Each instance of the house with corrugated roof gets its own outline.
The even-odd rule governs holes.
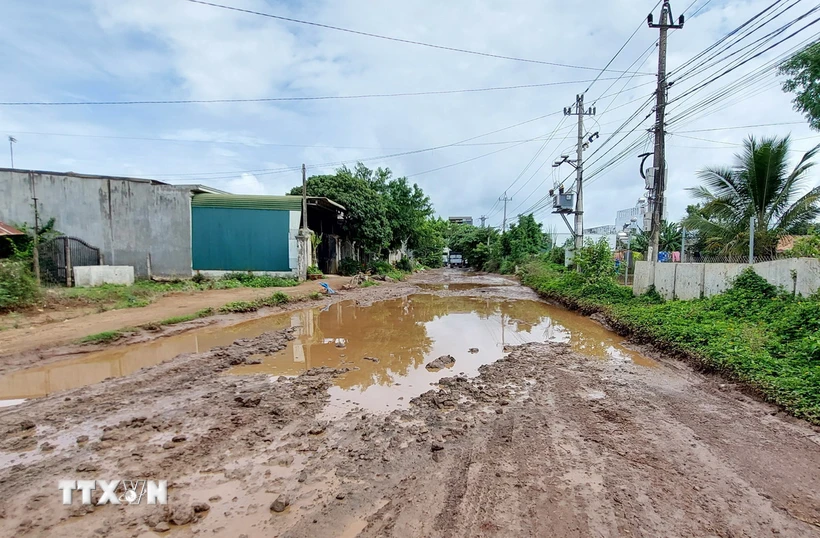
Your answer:
[[[309,197],[306,204],[308,225],[322,240],[318,248],[318,260],[310,261],[311,247],[307,236],[300,238],[303,202],[301,196],[254,196],[236,195],[201,185],[174,185],[150,179],[0,168],[0,220],[34,225],[35,205],[41,221],[55,217],[57,229],[74,240],[99,251],[100,265],[133,266],[136,277],[189,277],[196,272],[215,274],[236,271],[250,271],[285,276],[303,276],[306,264],[318,264],[325,273],[337,271],[343,239],[340,223],[344,216],[345,208],[329,199]],[[55,260],[54,264],[67,263],[63,257]],[[300,264],[300,248],[306,251]],[[52,249],[58,257],[60,249]]]

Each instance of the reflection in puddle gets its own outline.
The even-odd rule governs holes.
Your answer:
[[[331,401],[354,402],[365,408],[404,405],[413,397],[427,390],[438,378],[462,373],[476,375],[480,366],[502,358],[504,346],[537,341],[568,342],[576,352],[600,358],[649,365],[654,362],[622,346],[623,339],[586,317],[538,301],[518,300],[503,301],[471,297],[418,294],[363,307],[349,301],[333,304],[321,309],[309,309],[252,320],[227,327],[204,328],[142,344],[118,347],[0,377],[0,406],[13,403],[8,401],[37,397],[98,382],[106,378],[130,375],[141,368],[155,365],[184,353],[204,352],[214,347],[228,345],[237,339],[258,336],[264,332],[289,327],[298,327],[298,337],[283,351],[271,356],[260,356],[262,364],[238,366],[229,371],[234,374],[296,375],[314,366],[349,367],[352,371],[338,378],[331,392]],[[453,355],[457,361],[454,367],[435,372],[426,371],[424,364],[446,353]],[[363,357],[376,358],[378,362],[367,360]],[[478,352],[470,353],[470,348],[478,348]]]
[[[504,346],[538,341],[569,342],[576,351],[600,358],[646,364],[646,359],[621,346],[621,339],[590,319],[540,302],[523,300],[503,301],[466,297],[440,297],[433,295],[419,294],[410,297],[382,302],[366,307],[343,303],[334,304],[326,311],[306,310],[292,314],[292,326],[297,327],[296,340],[285,350],[269,356],[259,356],[262,364],[237,366],[229,370],[230,374],[261,374],[293,376],[313,367],[349,367],[351,371],[337,378],[330,391],[331,403],[327,418],[347,411],[353,406],[373,411],[404,407],[413,398],[426,391],[440,378],[462,373],[471,376],[477,375],[479,366],[501,359]],[[423,367],[430,361],[448,353],[457,359],[453,367],[431,372]]]

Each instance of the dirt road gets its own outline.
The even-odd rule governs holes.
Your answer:
[[[456,375],[468,357],[469,337],[457,325],[467,314],[434,311],[448,322],[456,368],[429,380],[434,386],[391,412],[364,411],[338,397],[336,383],[355,372],[386,365],[352,354],[353,342],[336,342],[347,355],[342,368],[311,368],[297,376],[225,375],[231,369],[292,348],[300,342],[293,328],[280,329],[205,352],[185,355],[133,374],[0,410],[0,536],[58,536],[395,537],[617,537],[701,537],[820,536],[820,431],[676,361],[658,356],[657,367],[643,366],[616,352],[606,359],[581,353],[574,343],[533,342],[505,347],[507,354],[472,378]],[[499,280],[446,270],[417,277],[414,282],[449,283],[447,290],[403,284],[350,291],[345,297],[362,303],[421,292],[448,300],[458,297],[510,306],[535,297],[520,286],[497,287]],[[57,480],[138,478],[168,479],[168,505],[82,505],[77,492],[71,506],[63,506]],[[406,383],[391,384],[392,398],[408,389]],[[533,327],[522,315],[507,326]],[[459,290],[456,282],[491,285]],[[401,308],[405,314],[418,307],[406,300]]]

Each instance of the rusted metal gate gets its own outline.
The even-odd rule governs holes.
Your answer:
[[[100,250],[77,238],[66,236],[60,236],[39,245],[39,260],[41,277],[42,281],[57,284],[72,285],[72,267],[79,266],[100,265],[102,262]]]

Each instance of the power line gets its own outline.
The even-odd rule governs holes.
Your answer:
[[[727,130],[745,129],[761,127],[795,125],[804,125],[806,122],[781,122],[777,123],[772,123],[725,127],[709,128],[703,129],[687,130],[677,131],[673,134],[692,133],[707,132]]]
[[[598,68],[552,62],[502,55],[434,44],[350,29],[331,25],[281,16],[245,9],[199,0],[186,0],[190,2],[232,11],[255,15],[293,23],[306,25],[368,37],[437,49],[499,59],[554,66],[568,68],[597,71]],[[621,72],[617,70],[608,70],[614,72]]]
[[[559,112],[554,112],[540,116],[498,129],[449,144],[425,148],[393,154],[384,155],[308,165],[308,169],[324,168],[334,166],[338,166],[360,162],[365,162],[379,160],[383,160],[441,149],[457,146],[473,140],[494,134],[514,128],[552,116],[559,114]],[[176,177],[187,176],[193,176],[205,179],[230,179],[235,177],[239,174],[250,173],[261,175],[291,171],[300,169],[300,167],[287,168],[253,171],[255,170],[241,170],[233,172],[208,172],[196,174],[191,173],[185,174],[153,174],[157,177],[168,176]],[[213,174],[223,174],[222,176],[210,177]],[[532,141],[528,139],[521,143]],[[233,174],[226,176],[224,174]]]
[[[644,22],[642,19],[641,22],[638,26],[620,48],[616,52],[613,56],[600,72],[598,76],[591,83],[583,93],[583,94],[587,94],[594,84],[605,71],[617,58],[638,32],[643,26]],[[653,11],[661,4],[662,0],[659,0],[655,6],[650,10]],[[621,76],[626,73],[623,71]],[[630,67],[627,69],[631,69],[631,65]]]
[[[189,104],[226,104],[249,103],[280,102],[316,101],[331,100],[352,100],[363,99],[441,95],[527,89],[590,82],[590,80],[580,80],[576,81],[561,81],[531,84],[491,87],[445,90],[436,90],[412,92],[384,93],[332,96],[302,96],[254,98],[217,99],[141,100],[109,101],[12,101],[0,102],[0,106],[108,106],[131,105],[166,105]],[[616,80],[615,76],[600,80]]]

